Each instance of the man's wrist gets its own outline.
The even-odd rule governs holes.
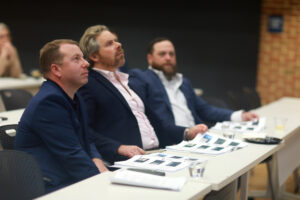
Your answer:
[[[184,131],[184,135],[183,140],[185,141],[189,141],[190,140],[189,135],[190,134],[188,134],[190,129],[188,128],[187,127]]]

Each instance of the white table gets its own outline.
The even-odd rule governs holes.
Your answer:
[[[24,111],[24,109],[19,109],[15,110],[3,112],[0,112],[0,117],[6,117],[7,119],[8,120],[0,121],[0,126],[11,124],[18,124],[21,117]]]
[[[284,98],[254,111],[262,116],[267,117],[267,126],[265,132],[269,135],[282,138],[286,141],[278,145],[270,145],[250,144],[246,147],[239,150],[214,157],[210,156],[207,165],[204,179],[199,181],[189,179],[182,191],[178,192],[151,189],[127,186],[115,185],[110,183],[109,178],[114,173],[107,173],[95,176],[53,193],[40,198],[41,200],[54,199],[87,199],[101,198],[118,199],[122,198],[129,199],[139,199],[142,197],[146,199],[167,199],[171,198],[180,199],[195,199],[203,196],[211,190],[217,191],[242,175],[241,192],[241,199],[247,200],[248,176],[248,171],[268,157],[272,155],[274,160],[279,162],[274,162],[274,174],[273,179],[276,188],[279,188],[278,179],[282,173],[287,174],[291,174],[297,163],[286,172],[285,167],[290,165],[290,163],[285,164],[280,162],[281,157],[280,153],[285,152],[286,149],[290,149],[290,145],[285,145],[285,143],[296,141],[294,137],[300,134],[296,134],[300,131],[298,119],[300,119],[300,99],[292,98]],[[274,116],[288,116],[289,119],[286,130],[282,132],[274,132],[272,121]],[[183,152],[179,152],[168,150],[167,153],[192,157],[208,157],[203,155]],[[176,173],[167,173],[167,176],[184,176],[189,177],[187,168]],[[289,155],[299,155],[299,151],[300,145],[292,143],[292,149],[297,151]],[[13,116],[17,113],[10,113],[12,118],[17,119]],[[280,196],[279,191],[277,196]]]
[[[206,156],[209,160],[207,163],[204,179],[199,181],[204,183],[208,183],[212,185],[212,190],[217,191],[221,189],[225,186],[238,178],[242,176],[241,188],[241,192],[240,199],[246,200],[248,197],[247,191],[248,187],[248,173],[251,169],[264,160],[270,156],[275,153],[284,146],[284,143],[277,145],[267,145],[253,144],[249,143],[247,147],[236,151],[219,155],[215,157],[211,156]],[[191,153],[187,153],[172,151],[168,150],[167,152],[170,153],[192,157],[205,157],[202,155]],[[188,176],[187,170],[182,170],[175,175],[182,175]]]
[[[41,78],[37,79],[32,77],[27,77],[23,79],[16,78],[2,77],[0,79],[0,90],[7,89],[24,89],[30,92],[34,95],[36,94],[40,87],[42,83],[45,79]]]
[[[211,185],[206,183],[194,182],[188,181],[184,187],[180,192],[147,188],[136,187],[111,184],[109,179],[114,173],[110,172],[95,176],[80,182],[51,194],[41,198],[44,199],[94,199],[98,197],[102,199],[123,199],[121,198],[130,199],[150,199],[198,199],[204,196],[211,191]],[[18,123],[25,109],[19,109],[11,111],[4,112],[0,112],[0,117],[6,117],[9,119],[4,121],[0,121],[0,126],[10,124],[14,124]],[[173,176],[173,174],[169,173],[168,176]],[[187,173],[187,168],[185,172]]]
[[[285,144],[273,157],[273,165],[272,169],[273,177],[272,177],[277,199],[287,198],[283,196],[290,196],[283,192],[284,190],[284,184],[287,179],[300,164],[300,159],[299,155],[300,149],[300,98],[285,97],[278,100],[272,103],[262,107],[256,110],[257,113],[263,116],[266,116],[268,120],[267,123],[267,127],[266,131],[268,135],[280,138],[285,140]],[[275,130],[274,117],[283,117],[288,119],[285,129],[283,131],[279,131]]]
[[[68,199],[77,200],[81,200],[108,199],[113,200],[128,199],[132,200],[139,199],[147,200],[170,199],[194,199],[198,199],[202,197],[211,191],[210,184],[199,183],[193,182],[188,181],[180,192],[174,191],[154,189],[148,188],[127,186],[123,185],[119,185],[110,183],[110,177],[114,175],[115,172],[109,172],[100,174],[72,185],[50,194],[37,198],[40,200],[64,200]]]

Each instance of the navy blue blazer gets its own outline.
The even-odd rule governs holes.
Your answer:
[[[39,91],[26,108],[20,120],[15,140],[15,146],[16,150],[24,151],[34,156],[41,168],[44,177],[47,193],[52,191],[92,176],[98,174],[99,172],[91,158],[101,158],[94,144],[89,142],[88,133],[89,131],[87,121],[86,109],[82,100],[78,94],[74,95],[77,102],[73,102],[61,88],[54,82],[47,80],[42,85]],[[78,106],[77,110],[72,106]]]
[[[118,155],[117,151],[120,145],[136,145],[142,148],[142,143],[141,136],[137,121],[126,100],[118,90],[112,83],[99,73],[92,69],[89,71],[89,80],[87,84],[80,88],[79,92],[85,100],[88,111],[90,128],[94,130],[96,146],[104,159],[110,162],[127,158]],[[168,127],[161,123],[155,113],[148,109],[148,105],[145,103],[145,112],[157,135],[161,147],[180,142],[183,138],[184,127]],[[171,131],[173,133],[171,137],[169,136]]]
[[[149,69],[142,71],[138,69],[133,70],[129,71],[129,83],[130,87],[134,89],[144,100],[159,117],[166,123],[171,123],[175,124],[175,121],[170,102],[166,91],[161,81],[157,75],[153,71]],[[180,88],[184,95],[186,99],[189,108],[194,118],[196,124],[203,123],[208,122],[206,121],[215,122],[229,120],[231,115],[233,111],[226,109],[218,108],[207,103],[200,97],[195,94],[192,86],[188,79],[183,78],[183,82]]]

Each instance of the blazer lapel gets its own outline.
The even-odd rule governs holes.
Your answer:
[[[80,96],[78,94],[78,104],[80,111],[81,121],[79,122],[81,126],[81,134],[84,134],[80,136],[83,140],[83,144],[87,152],[90,154],[90,145],[89,147],[90,141],[89,143],[90,139],[87,137],[89,137],[88,126],[87,127],[88,122],[86,121],[87,117],[85,112],[86,112],[85,108],[83,108],[84,104],[84,103]]]
[[[187,87],[187,85],[183,82],[179,89],[181,90],[184,95],[186,99],[187,105],[190,110],[192,113],[195,119],[196,119],[194,114],[194,110],[192,104],[193,100],[192,102],[192,94],[188,91],[190,91]]]
[[[168,108],[171,113],[172,111],[171,104],[167,93],[165,88],[158,76],[156,73],[149,69],[147,69],[149,76],[153,77],[151,78],[155,86],[155,88],[157,88],[161,91],[163,95],[162,96],[163,100],[167,105]]]
[[[133,112],[132,111],[126,100],[116,87],[108,80],[103,76],[99,73],[93,70],[91,70],[91,75],[96,78],[96,79],[100,84],[104,85],[107,89],[111,91],[113,95],[115,95],[126,108],[131,112]]]

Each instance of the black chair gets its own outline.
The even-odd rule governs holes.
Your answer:
[[[42,174],[39,166],[35,159],[30,155],[26,153],[20,151],[10,150],[4,150],[0,152],[0,195],[1,199],[10,200],[27,200],[39,197],[45,193],[44,183],[42,178]]]
[[[227,104],[223,99],[209,96],[205,96],[203,95],[202,97],[205,101],[211,105],[221,108],[229,108]]]
[[[250,110],[257,108],[261,106],[261,102],[260,97],[257,91],[253,88],[248,87],[244,87],[238,90],[229,90],[227,93],[228,104],[230,108],[234,110],[238,110],[242,109],[247,111]]]
[[[215,106],[219,108],[228,108],[228,106],[224,100],[223,99],[209,96],[202,95],[204,96],[201,96],[203,99],[204,100],[209,104]],[[209,128],[215,125],[217,123],[214,121],[206,121],[204,122]]]
[[[242,90],[231,90],[227,91],[227,99],[228,99],[227,103],[230,109],[235,110],[240,110],[242,109],[248,111],[250,106],[249,105],[244,96],[244,92],[243,94]]]
[[[249,109],[254,109],[260,107],[261,107],[261,100],[259,95],[257,91],[253,88],[247,87],[243,87],[242,92],[243,90],[244,97],[248,103]]]
[[[25,90],[19,89],[8,89],[4,90],[0,90],[0,95],[6,111],[18,109],[25,108],[31,99],[32,99],[33,95],[29,92]]]
[[[14,149],[14,141],[16,132],[18,125],[16,124],[12,124],[8,125],[0,126],[0,143],[3,149],[12,150]]]

